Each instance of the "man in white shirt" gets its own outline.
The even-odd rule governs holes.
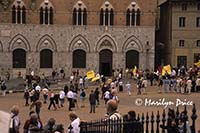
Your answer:
[[[35,88],[36,91],[40,92],[41,90],[41,88],[38,84]]]
[[[65,95],[65,93],[62,89],[59,93],[59,98],[61,103],[61,107],[64,107]]]
[[[80,89],[83,89],[83,79],[84,78],[80,77],[79,82]]]
[[[68,133],[80,133],[80,125],[79,127],[80,123],[80,120],[76,114],[75,112],[71,112],[69,115],[70,120],[72,121],[68,128]]]
[[[44,101],[43,103],[46,104],[47,103],[48,93],[48,88],[45,86],[42,90]]]

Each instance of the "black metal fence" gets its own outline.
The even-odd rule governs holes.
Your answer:
[[[136,119],[134,120],[130,120],[125,117],[123,119],[117,120],[104,119],[88,122],[81,122],[80,127],[80,132],[83,133],[145,133],[143,132],[150,133],[166,133],[164,132],[171,133],[187,133],[187,129],[191,131],[191,133],[195,133],[195,121],[197,118],[195,105],[193,105],[191,119],[188,119],[187,110],[185,105],[183,112],[179,112],[179,108],[176,109],[176,111],[168,110],[168,111],[167,115],[165,110],[164,109],[161,115],[159,111],[158,110],[155,116],[153,112],[151,114],[147,113],[145,117],[143,112],[142,116],[138,115]],[[188,121],[192,120],[192,125],[189,125]]]

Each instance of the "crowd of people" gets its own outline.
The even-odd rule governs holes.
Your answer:
[[[73,111],[75,107],[77,109],[85,107],[85,100],[87,95],[89,100],[90,108],[89,113],[95,113],[96,109],[100,103],[100,100],[104,100],[109,118],[112,119],[116,117],[121,119],[122,116],[117,112],[117,106],[120,102],[118,95],[118,93],[123,92],[125,87],[128,96],[131,96],[133,87],[131,86],[130,79],[126,80],[122,80],[125,77],[134,79],[137,85],[137,95],[147,94],[148,86],[158,86],[158,93],[166,92],[164,93],[174,92],[183,94],[186,93],[196,92],[200,91],[200,80],[199,69],[190,67],[188,70],[185,68],[181,68],[177,70],[173,69],[171,74],[166,73],[164,76],[158,69],[156,72],[151,72],[141,71],[138,69],[135,73],[131,73],[129,77],[128,75],[130,70],[126,71],[124,75],[122,70],[114,70],[111,79],[106,79],[103,75],[97,82],[95,90],[90,90],[90,94],[85,93],[89,86],[89,81],[86,76],[80,76],[78,70],[71,73],[69,80],[69,84],[67,84],[61,89],[51,89],[50,85],[47,81],[45,77],[41,78],[43,80],[33,80],[31,76],[27,78],[24,92],[25,106],[30,107],[29,119],[25,123],[24,128],[24,133],[28,133],[31,131],[35,131],[40,130],[44,132],[46,131],[59,132],[64,132],[63,124],[55,124],[56,122],[55,118],[50,118],[47,124],[44,127],[40,117],[41,108],[43,104],[48,104],[48,110],[52,110],[52,105],[54,110],[65,107],[66,99],[68,102],[68,111]],[[69,117],[72,122],[69,127],[69,130],[73,130],[78,133],[80,129],[77,125],[81,122],[76,113],[72,112],[69,115]],[[12,113],[13,125],[15,132],[19,131],[20,122],[18,117],[19,109],[17,106],[14,106],[11,111]],[[1,88],[3,91],[4,96],[4,90],[6,90],[6,86],[5,82],[1,82]],[[55,80],[55,72],[52,72],[52,79]],[[78,102],[80,97],[80,108]],[[65,74],[61,77],[64,78]],[[41,82],[43,83],[41,86]]]

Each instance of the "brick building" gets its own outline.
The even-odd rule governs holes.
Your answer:
[[[187,68],[191,66],[200,59],[200,1],[198,0],[167,0],[161,4],[160,5],[160,30],[158,31],[157,38],[158,38],[157,43],[157,48],[160,53],[163,53],[164,56],[161,55],[159,61],[163,61],[162,63],[166,64],[170,64],[174,67],[179,67],[183,66],[187,67]]]
[[[128,0],[108,0],[110,1],[100,0],[97,1],[93,0],[40,0],[0,0],[0,74],[2,75],[6,72],[8,72],[15,77],[20,72],[24,75],[30,73],[33,69],[36,74],[40,74],[44,72],[47,76],[54,70],[58,71],[62,67],[68,76],[74,68],[74,70],[79,69],[81,73],[92,69],[104,75],[111,75],[112,69],[131,68],[136,66],[143,70],[148,69],[154,69],[155,39],[155,25],[157,4],[156,0],[138,0],[134,1]]]

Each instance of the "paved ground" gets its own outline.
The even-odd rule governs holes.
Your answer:
[[[172,93],[164,94],[165,93],[159,94],[157,92],[157,86],[151,87],[150,86],[147,90],[147,94],[145,95],[136,95],[136,87],[134,83],[132,86],[132,95],[128,96],[125,91],[121,93],[119,93],[120,102],[119,106],[119,110],[122,114],[126,114],[129,110],[134,110],[139,114],[141,115],[143,113],[149,112],[150,115],[152,111],[156,113],[158,109],[161,113],[164,108],[164,106],[146,106],[144,105],[145,101],[145,99],[150,100],[150,99],[158,101],[164,97],[166,102],[174,102],[175,105],[177,99],[181,99],[182,101],[186,100],[186,102],[191,101],[196,104],[198,118],[196,122],[196,127],[199,131],[200,129],[200,111],[199,113],[200,107],[200,93],[194,93],[190,95],[185,95]],[[21,93],[16,93],[12,94],[5,95],[7,96],[6,97],[0,96],[0,110],[3,110],[9,112],[9,111],[12,106],[12,105],[16,104],[20,106],[20,117],[22,125],[24,124],[25,120],[28,118],[29,108],[24,106],[23,94]],[[59,108],[58,110],[54,111],[49,111],[47,108],[48,104],[44,104],[42,107],[41,114],[41,120],[43,121],[44,125],[50,117],[54,117],[56,119],[57,123],[61,123],[65,125],[65,129],[66,128],[70,121],[68,117],[69,112],[67,109],[68,103],[66,102],[64,108]],[[106,112],[104,102],[102,99],[100,105],[96,110],[96,114],[90,114],[89,112],[88,93],[87,95],[86,104],[86,108],[81,108],[75,109],[75,110],[82,120],[95,120],[101,118],[103,118]],[[141,103],[140,98],[143,102],[142,106],[137,106],[135,102],[138,98],[140,99],[137,102]],[[188,110],[188,114],[190,118],[191,115],[191,112],[192,106],[187,106]],[[90,92],[90,90],[95,87],[91,87],[90,89],[87,89],[87,92]],[[180,110],[183,110],[183,106],[180,106]],[[191,119],[190,119],[190,123],[191,123]],[[168,106],[171,107],[173,106]]]

